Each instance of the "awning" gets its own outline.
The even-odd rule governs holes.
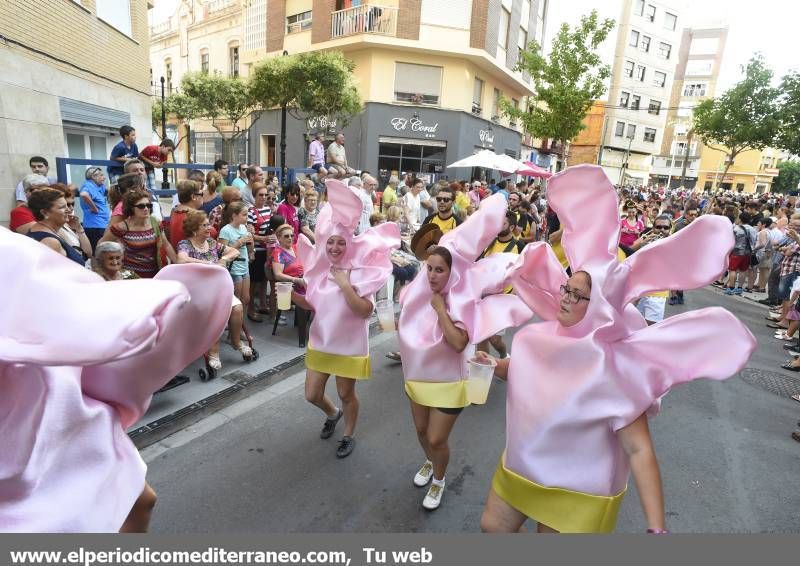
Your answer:
[[[379,143],[391,143],[405,145],[411,145],[435,147],[445,147],[448,145],[445,141],[425,139],[407,138],[403,138],[387,136],[379,136]]]

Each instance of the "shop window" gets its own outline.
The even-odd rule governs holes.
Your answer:
[[[387,178],[395,171],[399,174],[410,171],[418,173],[431,174],[437,174],[443,172],[445,165],[445,159],[446,145],[442,142],[435,145],[420,145],[409,143],[401,143],[384,141],[379,143],[378,154],[378,167],[380,178]]]
[[[396,62],[394,97],[396,101],[417,104],[439,105],[440,99],[442,72],[442,67]]]
[[[644,141],[652,143],[655,142],[656,133],[656,129],[650,128],[645,128],[644,133]]]
[[[312,12],[310,11],[303,12],[286,17],[286,33],[287,35],[312,29]]]
[[[743,192],[744,190],[744,183],[738,183],[737,182],[736,187],[737,192]]]

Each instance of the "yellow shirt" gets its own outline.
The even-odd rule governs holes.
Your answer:
[[[382,202],[384,207],[388,207],[393,205],[397,203],[398,199],[396,191],[389,185],[383,190],[382,198]]]
[[[460,191],[456,193],[455,200],[455,205],[462,211],[463,211],[465,215],[471,203],[469,197],[464,193]]]
[[[512,238],[512,240],[505,242],[501,242],[496,238],[490,246],[486,250],[483,255],[483,257],[489,257],[496,254],[505,253],[519,254],[519,250],[517,244],[517,240]],[[505,294],[509,294],[513,291],[513,287],[510,285],[503,289]]]
[[[431,220],[430,223],[437,225],[443,233],[446,233],[453,229],[457,226],[455,216],[451,216],[450,218],[443,220],[436,213]]]

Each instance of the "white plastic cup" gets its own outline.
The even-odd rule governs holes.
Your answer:
[[[471,358],[468,363],[469,371],[467,381],[467,398],[470,403],[475,404],[485,404],[487,400],[490,387],[496,364],[493,360],[482,360]]]
[[[286,311],[291,309],[291,294],[293,286],[292,283],[284,282],[276,282],[277,306],[278,310]]]
[[[383,332],[388,333],[396,332],[394,306],[393,301],[387,299],[383,299],[376,302],[376,309],[379,323]]]

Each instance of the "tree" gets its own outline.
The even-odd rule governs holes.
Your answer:
[[[284,107],[295,117],[302,120],[315,115],[325,115],[340,119],[345,125],[352,116],[359,114],[362,109],[360,97],[353,78],[354,63],[344,57],[341,52],[309,52],[295,55],[269,58],[256,66],[250,78],[250,86],[253,97],[261,110]]]
[[[695,135],[699,136],[705,145],[726,155],[725,169],[722,175],[724,179],[737,156],[743,152],[753,150],[760,150],[774,143],[779,132],[778,101],[780,90],[771,85],[773,73],[766,65],[762,56],[756,54],[743,69],[745,76],[741,81],[717,98],[704,100],[694,108],[693,118]]]
[[[188,126],[190,121],[198,117],[199,111],[195,100],[181,93],[176,92],[165,98],[164,105],[165,112],[164,113],[167,119],[177,123],[179,131],[182,124],[187,133],[175,140],[176,148],[188,137]],[[161,139],[162,113],[162,104],[160,99],[153,103],[152,108],[152,124],[153,132]]]
[[[534,94],[529,98],[527,109],[517,109],[506,99],[502,99],[500,105],[502,113],[512,120],[520,120],[525,130],[535,137],[558,140],[564,149],[564,164],[567,165],[567,142],[576,137],[585,127],[582,123],[594,100],[598,99],[605,91],[605,82],[611,72],[610,65],[603,65],[596,48],[606,39],[615,24],[614,20],[608,19],[600,22],[596,10],[588,16],[583,16],[579,25],[572,29],[568,24],[564,23],[553,41],[549,57],[542,56],[540,45],[535,41],[530,42],[519,54],[516,70],[529,74],[532,80]]]
[[[783,77],[780,87],[781,94],[779,115],[780,123],[780,132],[778,136],[777,145],[793,154],[800,154],[800,73],[795,71]]]
[[[796,191],[800,182],[800,162],[785,161],[777,165],[779,174],[773,182],[771,192],[783,192]]]

